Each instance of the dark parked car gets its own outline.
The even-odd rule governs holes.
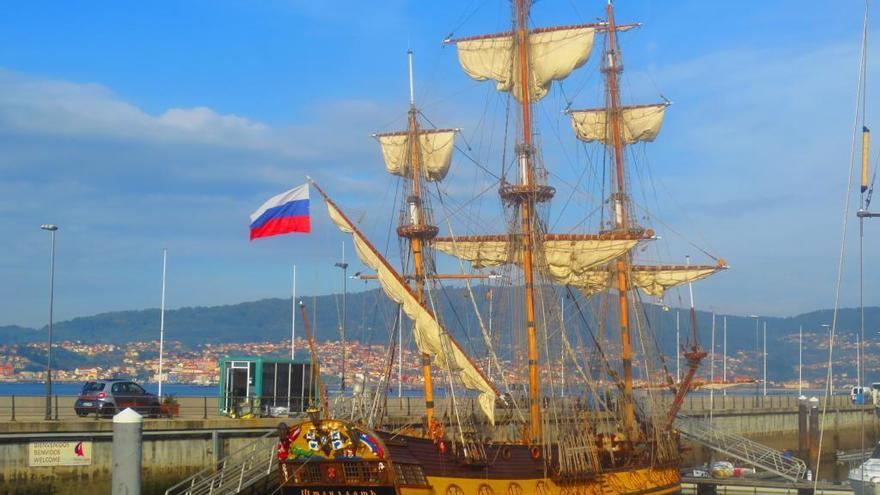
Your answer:
[[[85,383],[74,406],[76,414],[81,417],[96,413],[102,416],[111,416],[124,409],[130,407],[143,415],[152,416],[158,416],[160,409],[159,399],[154,395],[145,391],[141,386],[129,380],[98,380]]]

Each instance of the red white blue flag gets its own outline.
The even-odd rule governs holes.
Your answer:
[[[250,215],[250,239],[253,240],[258,238],[295,232],[301,232],[306,233],[310,232],[309,201],[309,189],[308,184],[303,184],[273,197],[264,203],[260,208]]]

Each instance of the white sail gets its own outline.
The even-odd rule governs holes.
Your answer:
[[[630,268],[630,282],[632,286],[640,289],[651,296],[662,297],[668,289],[705,278],[719,271],[728,268],[721,262],[715,266],[659,266],[635,265]],[[613,282],[610,269],[593,270],[570,278],[568,284],[577,287],[586,295],[597,293],[609,288]]]
[[[358,256],[364,264],[375,270],[382,289],[390,299],[401,305],[402,309],[413,322],[414,339],[420,352],[430,355],[434,358],[434,365],[454,373],[459,377],[464,387],[479,392],[478,403],[491,424],[494,424],[494,410],[497,393],[494,387],[461,349],[459,345],[437,321],[433,313],[418,301],[415,295],[397,272],[392,269],[373,247],[336,207],[328,199],[327,204],[329,216],[341,231],[351,234]]]
[[[576,278],[593,268],[608,262],[632,249],[643,238],[639,237],[627,238],[605,238],[593,236],[547,236],[541,244],[543,254],[549,274],[561,283],[567,283],[572,277]],[[510,263],[522,265],[522,252],[518,245],[512,245],[506,236],[487,236],[482,237],[436,238],[431,244],[434,249],[470,262],[476,268],[490,267]]]
[[[425,178],[429,181],[440,181],[444,179],[449,170],[454,149],[454,136],[456,131],[451,129],[442,130],[419,130],[420,167]],[[381,134],[376,136],[380,144],[387,171],[391,174],[411,178],[411,151],[409,145],[409,135],[406,131],[397,133]]]
[[[647,267],[634,267],[632,271],[632,283],[649,295],[660,297],[670,288],[703,279],[714,273],[725,268],[725,265],[710,267],[703,266]]]
[[[575,27],[531,32],[528,36],[529,51],[528,56],[530,67],[528,72],[530,101],[537,101],[546,96],[553,80],[562,80],[588,60],[592,49],[595,31],[595,27]],[[458,50],[459,62],[467,75],[478,81],[494,80],[499,91],[510,92],[516,99],[521,99],[521,72],[519,58],[515,51],[514,33],[461,40],[455,42]]]
[[[657,104],[623,107],[621,111],[621,139],[624,144],[630,144],[640,141],[653,141],[659,133],[663,120],[667,104]],[[598,141],[604,144],[610,144],[613,138],[611,126],[607,125],[608,110],[604,109],[597,109],[571,111],[571,120],[576,135],[580,140],[588,142]]]

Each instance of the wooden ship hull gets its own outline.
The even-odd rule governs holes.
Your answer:
[[[279,463],[278,475],[283,494],[298,495],[583,495],[652,494],[661,495],[680,492],[680,475],[677,461],[662,464],[652,463],[650,459],[633,459],[626,462],[598,452],[596,461],[605,464],[595,473],[587,466],[578,474],[553,474],[557,447],[552,447],[547,459],[543,449],[519,444],[492,444],[479,446],[480,455],[466,455],[465,449],[448,441],[440,443],[426,438],[365,430],[354,425],[335,420],[318,421],[329,426],[325,442],[321,439],[311,445],[303,432],[319,430],[311,421],[295,425],[289,430],[300,432],[288,449],[290,455]],[[322,447],[333,442],[332,436],[337,435],[342,439],[335,450]]]

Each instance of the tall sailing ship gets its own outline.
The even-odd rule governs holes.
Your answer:
[[[630,190],[627,147],[657,138],[668,103],[629,106],[621,103],[620,82],[623,66],[617,35],[638,25],[616,23],[610,1],[603,21],[591,24],[535,28],[529,26],[529,0],[513,0],[513,29],[502,33],[445,40],[456,48],[463,71],[475,81],[494,81],[498,91],[505,93],[517,134],[509,161],[495,177],[508,231],[455,233],[460,223],[448,222],[443,237],[435,221],[429,188],[447,177],[456,143],[457,129],[438,129],[426,124],[414,101],[410,62],[410,103],[406,130],[376,135],[388,172],[402,178],[401,219],[396,231],[404,247],[405,268],[397,270],[318,184],[312,184],[325,200],[331,220],[351,237],[360,260],[374,271],[385,295],[398,305],[412,324],[413,339],[420,353],[426,412],[421,426],[400,431],[382,431],[374,416],[350,420],[331,417],[326,407],[311,409],[311,419],[282,432],[280,477],[286,493],[302,495],[361,495],[420,494],[447,495],[666,494],[680,491],[680,445],[674,426],[675,412],[704,353],[694,342],[687,355],[690,373],[677,385],[668,370],[641,303],[642,293],[661,298],[666,290],[701,279],[727,267],[721,259],[710,265],[651,265],[637,262],[636,248],[655,239],[653,231],[640,225]],[[546,208],[555,195],[538,143],[534,110],[554,84],[585,64],[598,37],[605,37],[599,66],[604,82],[604,107],[567,111],[576,137],[601,149],[602,190],[612,191],[602,203],[598,232],[551,233]],[[463,279],[481,331],[483,359],[475,360],[447,329],[436,292],[445,279]],[[480,292],[482,298],[506,289],[509,306],[504,328],[489,330],[496,315],[483,313],[470,280],[486,280],[485,270],[492,270],[493,290]],[[559,306],[561,293],[574,302],[592,348],[589,354],[569,339]],[[516,389],[496,347],[512,342],[514,351],[507,356],[527,370],[527,389]],[[566,386],[553,371],[562,367],[585,400],[573,409],[559,408]],[[470,273],[438,274],[436,256],[451,256],[470,265]],[[441,416],[435,409],[435,381],[442,383],[448,408]],[[505,413],[496,422],[496,409]]]

